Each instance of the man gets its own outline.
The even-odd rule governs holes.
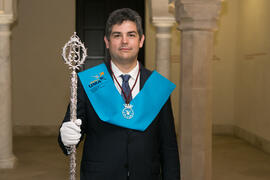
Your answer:
[[[68,149],[71,145],[77,145],[81,139],[85,136],[80,175],[82,180],[179,180],[180,176],[178,151],[173,117],[169,95],[174,88],[171,82],[164,78],[156,72],[151,72],[143,67],[138,61],[137,57],[139,50],[143,45],[144,39],[140,16],[134,11],[125,7],[111,13],[107,21],[104,40],[112,58],[106,65],[102,64],[88,70],[79,73],[77,113],[78,120],[74,123],[70,121],[70,113],[68,108],[64,121],[61,127],[58,140],[61,147],[65,154],[69,154]]]

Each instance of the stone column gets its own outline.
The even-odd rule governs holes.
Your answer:
[[[13,6],[12,1],[0,0],[0,4],[3,4],[0,7],[0,103],[0,145],[0,168],[13,168],[15,163],[15,157],[12,150],[12,129],[11,108],[11,73],[10,50],[10,33],[11,35],[10,26],[13,21],[14,21],[14,17],[12,13]]]
[[[180,104],[180,121],[179,134],[181,164],[181,173],[182,179],[191,180],[211,180],[212,172],[211,158],[212,154],[212,121],[211,117],[212,111],[211,103],[212,91],[211,73],[212,69],[211,65],[213,54],[213,31],[217,29],[217,20],[221,7],[221,0],[175,0],[175,13],[181,34],[181,57]]]
[[[153,20],[153,24],[156,28],[156,52],[155,50],[156,67],[157,71],[167,78],[170,79],[170,60],[171,40],[171,28],[175,22],[175,19],[172,17],[163,17],[155,18],[154,16]]]

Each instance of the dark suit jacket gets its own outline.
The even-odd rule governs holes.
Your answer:
[[[80,171],[81,180],[126,180],[129,173],[129,180],[180,180],[180,171],[179,158],[176,138],[174,122],[171,106],[170,98],[166,103],[161,110],[158,115],[148,128],[144,132],[124,128],[109,124],[101,121],[95,112],[80,82],[78,82],[78,92],[77,115],[78,118],[82,119],[82,134],[85,135],[85,139],[81,164],[81,173]],[[141,65],[140,84],[140,88],[142,88],[147,79],[152,73]],[[59,135],[58,139],[60,146],[65,154],[67,153],[66,149],[63,144]],[[70,113],[68,107],[64,121],[70,121]],[[145,106],[147,106],[147,102],[145,102]],[[154,88],[152,93],[155,93]]]

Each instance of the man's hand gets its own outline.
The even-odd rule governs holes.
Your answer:
[[[78,119],[74,122],[76,123],[70,121],[68,122],[64,122],[61,127],[60,129],[60,133],[62,141],[65,146],[77,145],[80,140],[81,134],[81,130],[80,126],[82,122],[81,119]]]

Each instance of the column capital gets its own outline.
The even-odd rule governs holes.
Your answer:
[[[175,0],[175,15],[176,19],[179,24],[179,29],[182,30],[203,30],[212,31],[217,29],[217,20],[219,16],[221,9],[221,5],[223,0]]]
[[[174,17],[153,17],[152,20],[153,25],[156,27],[172,27],[176,21]]]
[[[0,0],[0,24],[8,25],[13,23],[15,21],[16,17],[17,1],[18,0]]]
[[[15,20],[14,16],[12,15],[0,14],[0,25],[8,25],[12,24]]]

